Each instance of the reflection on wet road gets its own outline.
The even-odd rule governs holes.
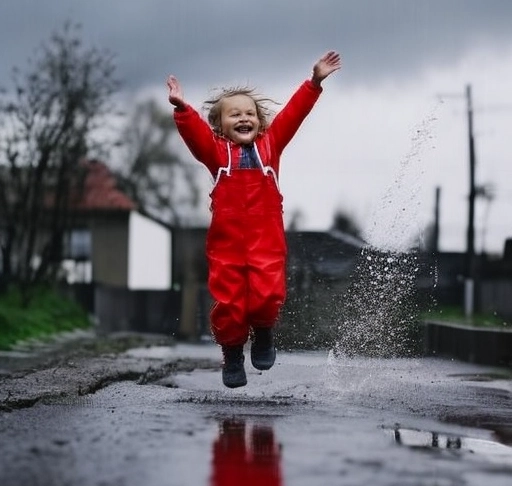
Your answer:
[[[243,418],[225,418],[219,420],[219,432],[212,446],[212,473],[209,486],[282,486],[282,481],[280,447],[275,438],[273,427],[270,423],[266,424]]]

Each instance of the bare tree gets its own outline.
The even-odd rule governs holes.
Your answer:
[[[200,198],[200,190],[197,180],[196,166],[186,162],[180,157],[175,147],[178,140],[176,126],[168,111],[162,110],[154,100],[149,99],[136,105],[127,122],[120,141],[123,163],[116,172],[121,188],[137,205],[140,211],[169,224],[183,226],[188,216],[193,215],[197,209]]]
[[[30,61],[26,71],[13,70],[13,92],[4,91],[0,106],[0,242],[2,252],[3,272],[9,280],[17,282],[23,290],[46,279],[54,279],[62,256],[64,235],[68,227],[71,190],[79,178],[80,161],[94,145],[93,133],[110,107],[108,101],[119,85],[113,76],[114,66],[112,59],[107,53],[83,47],[79,34],[79,27],[66,24],[43,45],[35,60]]]

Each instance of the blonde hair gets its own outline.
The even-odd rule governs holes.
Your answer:
[[[237,87],[219,88],[217,94],[204,102],[203,108],[207,115],[207,119],[214,132],[218,135],[222,135],[221,124],[221,113],[222,101],[226,98],[232,97],[238,95],[244,95],[250,97],[255,103],[257,116],[260,122],[259,132],[261,133],[267,129],[274,112],[268,105],[278,103],[269,98],[266,98],[256,93],[253,87]]]

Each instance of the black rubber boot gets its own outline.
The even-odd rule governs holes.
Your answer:
[[[253,340],[251,348],[251,360],[253,367],[259,370],[268,370],[273,366],[276,356],[276,350],[274,345],[273,332],[273,328],[253,328]]]
[[[244,365],[243,345],[238,346],[222,346],[222,349],[224,360],[222,371],[222,377],[223,383],[226,387],[233,388],[244,386],[247,384],[247,380]]]

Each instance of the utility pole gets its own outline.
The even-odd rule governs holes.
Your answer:
[[[466,317],[471,317],[474,313],[475,279],[475,250],[474,246],[475,232],[474,222],[475,216],[475,200],[476,196],[475,173],[475,153],[473,129],[473,113],[471,85],[466,85],[466,93],[468,128],[469,154],[469,190],[467,238],[467,245],[465,267],[464,298],[464,308]]]
[[[432,249],[435,254],[439,254],[439,248],[440,226],[440,201],[441,189],[438,185],[435,190],[435,197],[434,220],[433,243],[433,247]]]

